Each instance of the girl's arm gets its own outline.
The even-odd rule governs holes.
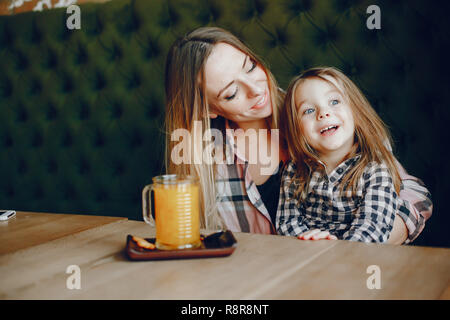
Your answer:
[[[292,197],[295,190],[295,184],[291,183],[295,173],[295,167],[292,162],[289,162],[281,177],[280,203],[276,217],[276,229],[278,234],[282,235],[297,236],[309,230],[307,226],[304,222],[304,218],[298,205],[298,201]]]
[[[355,218],[352,222],[349,230],[343,234],[343,240],[359,241],[364,242],[387,242],[394,223],[395,215],[399,206],[399,202],[392,179],[387,168],[384,164],[372,164],[364,174],[364,196],[355,214]]]
[[[391,237],[388,242],[395,244],[409,243],[416,239],[425,227],[425,222],[429,219],[432,214],[433,205],[431,199],[431,195],[421,180],[413,176],[409,175],[399,162],[397,161],[397,166],[402,182],[401,190],[399,195],[400,201],[400,206],[397,212],[396,221]]]

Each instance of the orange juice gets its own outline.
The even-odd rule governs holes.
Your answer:
[[[153,185],[156,234],[156,246],[158,249],[169,250],[175,249],[194,248],[200,246],[199,205],[199,187],[197,183],[184,183],[164,184],[156,183]]]

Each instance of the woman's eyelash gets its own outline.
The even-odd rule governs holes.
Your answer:
[[[229,101],[235,98],[235,97],[237,93],[238,89],[237,88],[233,95],[226,97],[224,98]]]
[[[252,66],[251,67],[247,72],[248,73],[252,72],[256,67],[257,65],[256,61],[255,61],[251,59],[249,60],[252,62]],[[238,90],[237,88],[233,95],[226,97],[224,98],[228,101],[229,101],[235,98],[236,95],[238,91]]]
[[[251,68],[246,72],[249,73],[251,72],[256,68],[257,64],[254,60],[251,59],[252,64]]]

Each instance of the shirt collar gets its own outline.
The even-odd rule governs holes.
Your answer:
[[[356,163],[361,157],[361,153],[357,154],[353,157],[345,160],[340,163],[329,175],[326,174],[326,167],[325,163],[319,160],[319,164],[323,167],[323,176],[327,176],[331,179],[331,177],[335,178],[331,180],[339,180],[342,176],[344,176],[347,171],[356,164]]]
[[[330,180],[335,181],[337,181],[341,179],[348,171],[350,169],[358,162],[361,157],[361,154],[358,154],[353,157],[345,160],[340,163],[328,176]]]

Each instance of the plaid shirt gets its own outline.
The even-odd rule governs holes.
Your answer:
[[[248,168],[248,162],[243,155],[240,154],[234,142],[233,136],[227,131],[226,138],[226,147],[230,149],[226,153],[226,164],[217,164],[216,177],[217,208],[227,228],[234,232],[244,232],[268,234],[275,234],[276,232],[271,220],[269,213],[263,202],[256,185],[250,175]],[[228,122],[226,122],[226,128],[229,129]]]
[[[350,190],[342,192],[340,188],[340,183],[345,174],[356,165],[361,156],[359,155],[345,161],[338,166],[328,175],[323,171],[317,171],[313,172],[307,191],[306,199],[300,202],[293,197],[297,184],[292,182],[296,170],[295,165],[291,160],[283,174],[280,211],[277,215],[277,230],[280,234],[296,236],[310,229],[316,229],[326,230],[335,235],[340,239],[346,240],[368,242],[386,242],[392,229],[396,213],[400,205],[388,168],[383,164],[371,163],[366,167],[354,196]]]
[[[227,136],[226,141],[227,148],[230,148],[231,152],[227,156],[227,164],[218,164],[216,173],[217,205],[218,211],[225,223],[227,228],[234,232],[245,232],[269,234],[275,234],[276,230],[271,221],[270,216],[262,200],[258,190],[248,170],[248,162],[238,153],[231,136]],[[402,182],[402,189],[399,196],[400,206],[396,213],[403,219],[408,230],[408,237],[405,243],[413,241],[421,232],[425,225],[425,221],[431,216],[432,210],[431,196],[422,182],[418,179],[412,176],[408,175],[401,165],[397,163]],[[277,216],[283,214],[282,199],[282,190],[280,187],[280,200],[278,205]]]

